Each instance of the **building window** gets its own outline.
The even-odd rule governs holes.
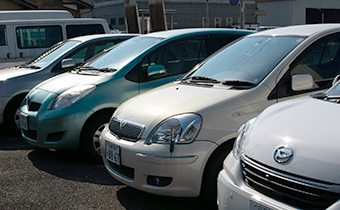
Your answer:
[[[119,25],[124,25],[125,23],[125,19],[123,18],[119,18]]]
[[[116,25],[116,18],[111,18],[110,23],[113,27],[114,26]]]
[[[215,17],[214,20],[214,24],[215,28],[220,28],[221,26],[221,18],[219,17]]]
[[[233,18],[231,17],[227,17],[226,20],[226,26],[228,27],[232,27],[233,23]]]
[[[202,27],[204,28],[208,28],[209,26],[208,22],[207,24],[207,19],[208,18],[204,17],[202,19]]]

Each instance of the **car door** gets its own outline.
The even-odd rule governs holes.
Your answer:
[[[323,92],[327,89],[331,87],[334,77],[340,73],[340,33],[334,33],[336,34],[329,35],[318,40],[313,43],[293,61],[288,70],[280,80],[274,90],[270,93],[269,99],[274,99],[278,101],[286,100],[298,96],[305,95],[309,95],[315,92]],[[312,76],[313,80],[313,88],[307,90],[299,91],[294,91],[291,84],[292,76],[298,74],[308,74]]]
[[[140,63],[138,68],[138,72],[139,92],[142,93],[147,91],[153,88],[173,81],[181,77],[185,73],[192,69],[196,65],[208,56],[207,45],[207,35],[202,35],[175,41],[155,51],[144,57]]]

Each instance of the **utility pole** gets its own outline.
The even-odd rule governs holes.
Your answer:
[[[209,28],[209,8],[208,4],[209,0],[206,0],[206,28]]]
[[[240,18],[240,28],[243,29],[245,28],[245,0],[240,0],[240,4],[241,2],[240,6],[241,10],[240,15],[241,13]]]

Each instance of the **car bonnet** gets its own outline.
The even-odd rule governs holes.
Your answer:
[[[83,74],[67,73],[63,73],[63,74],[53,77],[37,85],[34,89],[44,90],[45,91],[57,94],[60,94],[70,88],[80,85],[85,85],[92,84],[96,85],[100,84],[101,81],[108,77],[109,76],[99,75],[89,75]]]
[[[9,68],[1,69],[0,72],[0,80],[3,81],[11,79],[22,76],[34,73],[41,70],[42,69],[35,69],[23,68],[15,67],[11,67]]]
[[[329,102],[309,97],[302,98],[279,103],[268,108],[258,117],[247,136],[243,146],[245,155],[267,166],[290,173],[323,181],[340,184],[339,161],[340,157],[338,135],[339,116],[340,104]],[[282,146],[289,146],[292,150],[293,154],[288,162],[284,163],[277,162],[274,158],[274,154]]]
[[[142,136],[142,138],[146,138],[147,136],[157,124],[169,117],[172,116],[185,113],[196,113],[202,115],[203,119],[213,110],[209,109],[214,105],[223,103],[220,107],[226,108],[224,102],[241,94],[246,90],[231,90],[228,88],[215,88],[209,87],[205,88],[197,86],[172,83],[166,85],[159,87],[133,98],[125,102],[116,110],[115,117],[116,117],[138,123],[146,126]]]

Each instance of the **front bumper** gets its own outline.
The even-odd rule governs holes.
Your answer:
[[[219,210],[231,210],[235,209],[252,210],[258,209],[279,210],[296,210],[296,208],[285,204],[268,197],[250,188],[244,183],[240,161],[235,159],[232,153],[230,153],[224,162],[223,166],[223,170],[219,173],[218,180],[218,196],[217,201]]]
[[[79,146],[79,141],[82,128],[88,118],[93,112],[89,109],[79,104],[76,103],[62,109],[50,110],[42,106],[38,111],[28,111],[27,105],[21,107],[20,112],[24,114],[28,117],[28,130],[21,129],[24,139],[29,143],[36,146],[43,148],[48,148],[64,150],[78,150]]]
[[[100,137],[101,152],[104,164],[109,173],[117,180],[134,188],[151,193],[160,195],[176,197],[198,197],[200,193],[201,181],[205,163],[208,155],[207,152],[214,146],[212,143],[203,141],[196,141],[190,144],[182,145],[176,145],[173,154],[169,150],[169,145],[157,144],[146,145],[142,139],[136,142],[121,140],[112,135],[106,126]],[[119,146],[120,152],[120,166],[109,161],[106,157],[106,147],[107,141],[115,145]]]

